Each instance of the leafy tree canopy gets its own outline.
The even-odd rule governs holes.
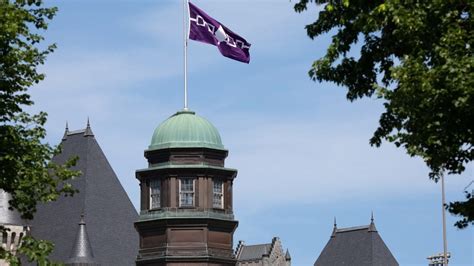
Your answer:
[[[10,207],[18,210],[24,219],[32,219],[38,203],[56,200],[61,195],[71,195],[76,191],[65,181],[79,174],[68,169],[76,163],[74,159],[69,161],[64,165],[56,165],[50,161],[60,150],[42,142],[46,134],[44,127],[46,120],[46,113],[42,112],[33,115],[23,111],[23,108],[33,104],[28,94],[27,89],[44,79],[44,74],[38,73],[37,67],[45,62],[46,56],[56,48],[54,44],[41,48],[40,44],[44,39],[40,32],[47,29],[48,23],[55,15],[57,8],[53,7],[43,7],[42,0],[20,0],[14,1],[0,0],[0,188],[11,195]],[[31,237],[25,237],[18,252],[42,265],[49,263],[47,256],[52,249],[52,244],[45,241],[36,240]],[[20,262],[17,257],[0,247],[0,259],[7,258],[14,266]],[[2,232],[8,229],[0,228]]]
[[[361,98],[374,96],[383,99],[385,110],[381,115],[378,127],[370,140],[370,144],[379,147],[384,139],[398,146],[404,147],[409,155],[422,157],[431,170],[429,176],[437,181],[442,173],[460,174],[474,158],[474,59],[473,52],[474,38],[473,1],[463,0],[388,0],[384,1],[340,0],[300,0],[295,5],[295,11],[304,12],[311,2],[323,7],[316,21],[306,26],[308,36],[313,39],[328,32],[334,34],[325,55],[314,62],[309,72],[310,77],[316,81],[330,81],[348,88],[347,99],[351,101]],[[474,223],[474,196],[466,192],[466,201],[450,203],[447,207],[452,213],[463,217],[455,225],[462,228]]]

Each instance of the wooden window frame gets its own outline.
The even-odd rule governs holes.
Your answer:
[[[183,178],[178,178],[179,182],[178,183],[178,187],[179,199],[178,197],[179,203],[179,207],[182,208],[194,208],[196,205],[196,197],[195,199],[196,193],[196,178],[186,177],[181,177]],[[192,191],[188,191],[184,192],[182,190],[182,181],[184,181],[185,180],[192,180]],[[190,205],[183,205],[182,202],[183,194],[189,194],[191,193],[192,195],[192,204]]]
[[[224,193],[225,195],[224,188],[224,182],[221,180],[215,180],[213,181],[212,192],[212,204],[213,208],[218,209],[224,209]],[[218,206],[216,205],[214,199],[215,200],[215,195],[220,196],[220,206]],[[220,183],[220,193],[215,190],[216,186],[215,188],[216,183]]]

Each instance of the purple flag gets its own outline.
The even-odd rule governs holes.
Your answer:
[[[189,20],[190,26],[189,38],[198,41],[217,46],[223,56],[245,63],[250,63],[250,58],[249,49],[251,45],[243,38],[233,32],[216,20],[211,17],[191,3],[189,3],[189,10],[190,16]]]

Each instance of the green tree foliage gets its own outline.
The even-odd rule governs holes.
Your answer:
[[[41,0],[20,0],[14,1],[0,0],[0,188],[13,196],[9,206],[19,211],[23,219],[32,219],[38,203],[56,200],[61,195],[71,196],[75,191],[66,181],[79,173],[68,169],[75,164],[75,159],[70,160],[64,165],[57,165],[51,162],[52,157],[59,152],[59,148],[52,147],[42,142],[46,134],[44,127],[46,120],[46,113],[42,112],[33,115],[23,111],[23,108],[33,104],[28,94],[27,89],[44,79],[44,74],[38,73],[37,67],[45,62],[46,56],[55,49],[55,45],[51,45],[41,48],[40,44],[44,39],[39,33],[47,29],[48,23],[56,13],[57,9],[44,7]],[[43,265],[48,264],[47,255],[51,252],[53,245],[44,241],[36,240],[31,237],[25,237],[18,253]],[[14,266],[19,263],[18,258],[0,248],[0,258],[8,258]]]
[[[316,21],[306,26],[308,36],[313,39],[327,33],[332,34],[332,41],[323,57],[314,62],[309,72],[310,77],[316,81],[330,81],[348,88],[347,97],[350,101],[366,97],[378,97],[384,101],[385,110],[381,115],[378,127],[370,140],[370,144],[379,147],[384,139],[404,148],[410,156],[420,156],[431,170],[429,176],[436,181],[443,173],[460,174],[473,159],[474,155],[473,141],[474,133],[474,21],[472,16],[474,1],[462,0],[389,0],[385,1],[337,0],[300,0],[295,5],[295,11],[304,12],[311,2],[322,8]],[[455,224],[461,228],[474,223],[474,196],[468,193],[466,201],[452,203],[447,207],[454,214],[460,215],[462,219]]]

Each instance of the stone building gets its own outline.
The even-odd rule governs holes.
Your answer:
[[[245,245],[244,241],[239,241],[235,252],[237,260],[237,266],[291,266],[291,257],[289,251],[284,252],[280,239],[278,237],[274,237],[271,243],[266,244],[252,245]]]
[[[21,218],[19,213],[15,211],[9,209],[9,201],[12,197],[7,193],[0,189],[0,226],[8,230],[2,231],[1,238],[2,236],[1,244],[2,248],[15,254],[16,251],[20,244],[23,237],[29,232],[29,228],[26,224]],[[4,260],[0,260],[0,266],[4,266],[8,265]]]

